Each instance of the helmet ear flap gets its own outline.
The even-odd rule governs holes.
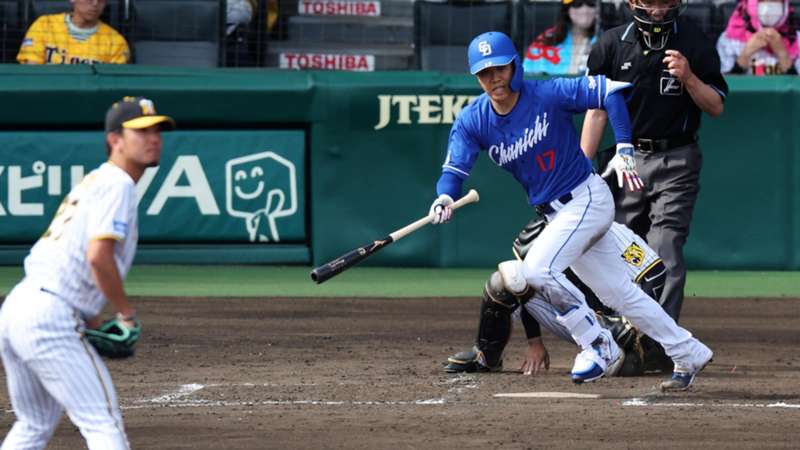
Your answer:
[[[521,88],[523,80],[524,70],[522,64],[521,59],[518,55],[514,57],[514,74],[511,81],[510,85],[510,89],[515,92],[518,92]]]

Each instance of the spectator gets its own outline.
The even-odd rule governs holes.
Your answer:
[[[762,75],[781,74],[797,74],[800,70],[800,49],[798,45],[798,32],[792,9],[789,4],[789,0],[740,0],[730,18],[727,27],[716,43],[721,62],[722,73]]]
[[[225,39],[226,45],[226,64],[233,67],[252,66],[256,63],[253,53],[254,37],[250,35],[248,26],[252,20],[256,6],[253,0],[226,0],[226,35]]]
[[[525,73],[543,73],[557,75],[576,74],[585,72],[588,57],[591,46],[595,41],[594,33],[597,14],[597,8],[594,0],[562,0],[562,6],[556,24],[541,34],[531,43],[526,52],[523,65]]]
[[[255,6],[251,0],[227,0],[226,5],[226,17],[227,21],[226,28],[226,35],[229,36],[241,25],[246,25],[250,23],[252,19]]]
[[[130,53],[126,39],[111,27],[99,19],[106,5],[106,0],[71,0],[73,12],[39,16],[26,33],[16,60],[22,64],[88,64],[103,63],[124,64],[129,62]]]

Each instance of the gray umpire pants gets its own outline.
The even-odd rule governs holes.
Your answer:
[[[633,192],[614,189],[616,208],[616,221],[626,224],[637,234],[645,239],[650,246],[663,258],[667,271],[665,286],[660,299],[656,299],[670,316],[677,322],[679,318],[683,300],[686,277],[686,269],[683,252],[683,248],[689,234],[691,220],[699,189],[699,177],[702,165],[702,154],[697,143],[658,152],[642,152],[637,150],[635,156],[638,171],[645,185],[643,191]],[[612,184],[616,189],[616,179]]]

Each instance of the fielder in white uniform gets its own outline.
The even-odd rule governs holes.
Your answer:
[[[451,129],[448,151],[436,189],[438,196],[429,209],[435,223],[446,222],[452,215],[452,202],[460,197],[464,181],[470,174],[481,150],[496,164],[511,173],[527,193],[529,204],[546,217],[548,225],[534,243],[524,260],[500,263],[499,270],[509,291],[521,294],[530,289],[540,292],[559,312],[558,320],[581,348],[571,372],[573,381],[577,383],[593,381],[620,368],[625,357],[608,331],[599,326],[581,291],[562,274],[568,266],[595,292],[603,303],[627,317],[638,328],[662,345],[675,364],[673,378],[661,385],[664,390],[683,390],[691,385],[696,375],[712,358],[711,350],[674,322],[652,298],[648,297],[619,267],[613,237],[608,232],[614,217],[614,202],[608,186],[592,169],[591,163],[582,152],[573,123],[573,114],[599,108],[607,111],[617,142],[617,152],[608,166],[616,172],[621,186],[624,180],[631,190],[641,189],[642,184],[635,169],[629,119],[622,92],[630,86],[600,77],[541,80],[523,80],[520,59],[512,40],[502,33],[488,32],[474,38],[467,51],[470,69],[485,92],[461,111]]]
[[[115,391],[108,370],[95,350],[81,334],[86,327],[97,327],[106,301],[110,302],[122,323],[133,328],[135,315],[123,288],[123,281],[132,263],[138,239],[136,183],[147,168],[158,165],[162,146],[160,130],[174,128],[174,120],[157,114],[152,102],[142,98],[126,97],[110,107],[106,117],[106,138],[109,161],[89,173],[65,198],[47,230],[34,246],[25,260],[25,277],[6,298],[0,311],[0,352],[5,370],[9,394],[17,420],[3,442],[2,449],[40,449],[46,446],[64,410],[79,429],[90,449],[129,449],[128,443]]]

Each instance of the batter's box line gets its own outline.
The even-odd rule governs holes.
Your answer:
[[[638,407],[696,407],[700,408],[704,407],[713,408],[773,408],[800,409],[800,404],[793,404],[784,402],[764,403],[705,403],[683,402],[652,402],[642,398],[633,398],[623,402],[621,406]]]
[[[122,410],[151,408],[160,407],[175,408],[194,407],[244,407],[267,406],[296,406],[300,405],[319,406],[397,406],[442,405],[446,403],[445,399],[441,398],[437,399],[429,399],[409,401],[335,401],[313,400],[282,400],[260,401],[218,401],[203,399],[196,399],[178,400],[167,403],[155,403],[121,406]]]
[[[220,401],[204,399],[189,399],[188,397],[207,387],[254,386],[263,386],[252,383],[228,384],[216,384],[204,385],[195,383],[181,385],[177,390],[150,399],[136,400],[134,405],[123,405],[120,409],[137,409],[157,407],[215,407],[224,406],[228,407],[247,406],[278,406],[301,405],[342,406],[393,406],[416,405],[441,405],[446,403],[445,398],[423,399],[408,401],[336,401],[314,400],[285,400],[263,401]]]

